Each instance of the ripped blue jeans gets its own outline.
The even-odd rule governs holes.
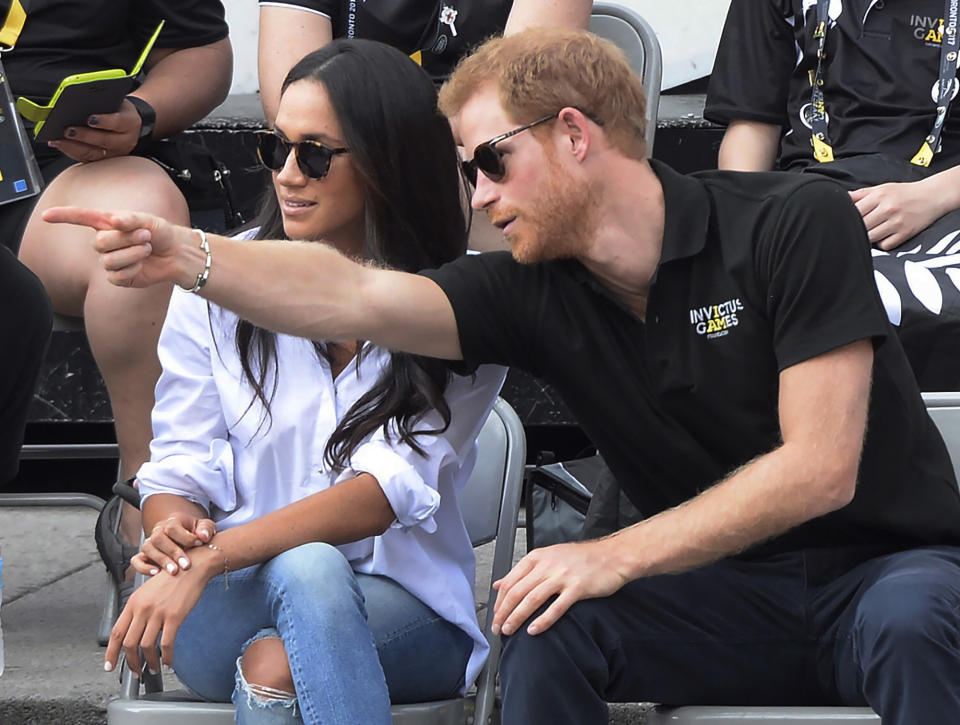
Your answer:
[[[229,573],[229,588],[225,588],[222,576],[214,577],[176,635],[173,666],[180,680],[198,695],[210,701],[235,702],[238,723],[274,724],[299,723],[390,724],[389,702],[416,702],[453,697],[460,690],[473,644],[469,635],[443,619],[397,584],[387,578],[356,573],[336,548],[315,542],[292,549],[263,564]],[[240,657],[250,643],[262,636],[279,636],[285,646],[296,693],[270,692],[248,685],[239,670]]]

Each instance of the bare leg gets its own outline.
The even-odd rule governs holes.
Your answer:
[[[83,227],[47,224],[39,218],[44,209],[60,205],[78,205],[104,209],[148,211],[178,224],[189,225],[188,206],[176,186],[158,166],[142,158],[126,157],[73,166],[56,178],[44,192],[27,225],[20,250],[20,258],[42,280],[52,300],[55,312],[75,316],[83,316],[91,348],[107,387],[113,411],[124,479],[133,475],[149,457],[149,443],[152,437],[150,415],[154,401],[153,392],[160,370],[155,352],[170,293],[169,285],[137,290],[116,287],[108,283],[92,246],[93,232]],[[140,514],[126,503],[121,525],[125,538],[131,543],[139,541]]]
[[[289,725],[302,725],[304,720],[299,711],[297,697],[284,645],[278,637],[265,637],[251,642],[243,654],[239,665],[240,671],[236,687],[232,698],[237,708],[236,721],[240,724],[263,722],[282,723]]]
[[[258,686],[263,686],[288,693],[294,693],[295,689],[285,648],[279,637],[264,637],[253,642],[248,646],[242,657],[241,665],[244,676],[248,683]]]

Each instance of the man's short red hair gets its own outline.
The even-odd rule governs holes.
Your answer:
[[[560,28],[533,28],[518,34],[490,39],[461,61],[441,89],[439,100],[441,110],[449,117],[455,116],[467,101],[490,82],[497,83],[501,105],[511,119],[518,124],[528,123],[568,106],[575,106],[602,121],[605,135],[610,144],[631,158],[645,158],[646,102],[640,78],[634,73],[622,51],[613,44],[586,31]]]

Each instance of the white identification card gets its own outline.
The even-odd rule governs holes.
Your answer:
[[[43,189],[42,178],[28,137],[18,113],[15,108],[14,102],[2,63],[0,63],[0,205],[13,202],[36,195]]]

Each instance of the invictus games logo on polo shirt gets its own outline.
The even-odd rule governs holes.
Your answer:
[[[911,14],[909,22],[914,37],[928,45],[934,45],[938,46],[942,43],[945,19],[933,17]],[[951,0],[947,7],[950,18],[955,20],[958,10],[958,0]]]
[[[705,335],[709,340],[727,335],[731,329],[738,325],[739,321],[736,313],[745,309],[739,297],[716,304],[694,308],[689,310],[690,323],[698,335]]]

